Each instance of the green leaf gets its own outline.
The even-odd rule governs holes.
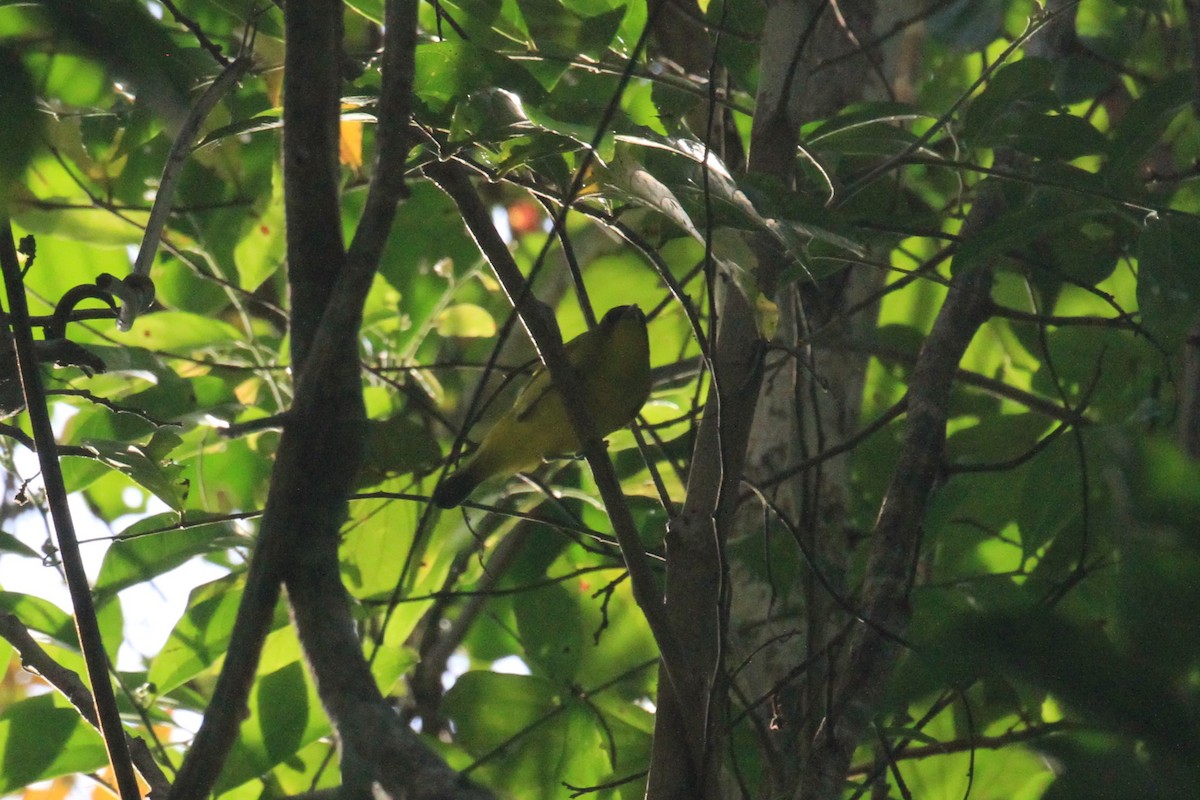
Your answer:
[[[932,36],[957,50],[965,52],[979,50],[1001,36],[1007,4],[1004,0],[955,0],[931,16],[927,23]]]
[[[1181,345],[1189,329],[1197,321],[1197,309],[1200,302],[1200,219],[1189,215],[1169,214],[1161,216],[1154,214],[1149,218],[1137,246],[1139,273],[1137,297],[1144,324],[1170,351]]]
[[[377,485],[391,477],[420,470],[427,470],[441,461],[441,452],[436,440],[430,433],[427,427],[405,416],[397,416],[382,420],[366,420],[366,452],[359,482],[363,486]]]
[[[973,139],[974,145],[988,147],[1009,147],[1040,159],[1068,161],[1085,155],[1104,153],[1108,147],[1108,142],[1102,133],[1084,119],[1067,114],[1013,113],[1003,117]]]
[[[904,151],[918,139],[904,124],[926,116],[926,112],[917,107],[899,103],[869,103],[852,107],[821,123],[810,133],[805,136],[806,143],[812,149],[844,155],[892,156]]]
[[[598,59],[607,50],[625,15],[625,9],[623,5],[609,11],[587,16],[575,13],[564,4],[553,0],[517,0],[527,27],[538,50],[553,56],[572,58],[583,55]]]
[[[111,335],[114,340],[123,344],[151,349],[184,352],[194,349],[238,342],[243,338],[237,330],[223,321],[185,312],[161,312],[138,317],[132,329],[126,332],[114,331]]]
[[[487,311],[478,305],[467,303],[460,303],[448,307],[435,317],[435,326],[439,335],[446,337],[475,338],[490,338],[495,336],[496,330],[495,320]]]
[[[152,662],[146,679],[154,685],[157,694],[166,694],[192,678],[214,666],[224,655],[228,647],[235,617],[244,586],[244,576],[234,574],[195,588],[190,594],[187,609],[175,626],[159,653]],[[273,631],[288,624],[286,606],[280,602],[277,606],[272,626]]]
[[[377,24],[383,25],[384,6],[383,0],[347,0],[346,4],[357,13]]]
[[[1078,237],[1078,229],[1087,222],[1112,215],[1112,209],[1108,202],[1098,198],[1049,188],[1038,188],[1016,207],[1004,212],[993,222],[963,241],[953,259],[953,271],[959,272],[1003,256],[1011,252],[1044,239],[1050,239],[1057,236]]]
[[[286,231],[282,190],[283,181],[281,176],[276,176],[275,189],[269,204],[259,217],[249,226],[233,251],[240,284],[248,289],[256,289],[283,267],[286,253]]]
[[[1182,771],[1164,770],[1155,767],[1153,760],[1147,758],[1144,746],[1116,736],[1095,733],[1090,735],[1067,737],[1042,737],[1033,744],[1037,751],[1045,754],[1055,766],[1056,780],[1042,796],[1043,800],[1088,800],[1092,798],[1119,798],[1130,800],[1153,797],[1157,800],[1189,800],[1200,777],[1193,766],[1185,766]]]
[[[484,754],[519,732],[549,721],[560,709],[559,689],[550,682],[537,677],[478,671],[470,671],[458,677],[444,698],[443,707],[449,719],[454,722],[460,743],[475,755]]]
[[[1200,519],[1200,466],[1183,452],[1176,443],[1157,437],[1138,437],[1132,444],[1132,452],[1119,453],[1114,463],[1118,465],[1128,483],[1131,513],[1137,521],[1158,525],[1171,526],[1181,535],[1180,542],[1200,550],[1200,540],[1196,535],[1195,520]]]
[[[42,0],[42,6],[47,12],[56,32],[67,35],[83,52],[104,63],[119,79],[129,81],[135,85],[139,97],[148,101],[165,117],[178,117],[186,113],[188,94],[194,78],[182,50],[141,4],[119,0]]]
[[[1050,62],[1041,58],[1026,58],[1004,66],[992,76],[983,92],[971,101],[964,118],[963,133],[970,140],[985,143],[999,130],[1008,131],[1018,129],[1021,120],[1056,109],[1060,102],[1050,88],[1053,77],[1053,68]]]
[[[545,93],[526,69],[503,57],[465,42],[445,41],[419,45],[416,50],[416,84],[414,88],[419,98],[433,110],[439,111],[482,86],[493,86],[510,90],[527,101],[535,101]]]
[[[28,71],[15,52],[7,47],[0,46],[0,75],[5,76],[0,83],[0,119],[5,120],[0,127],[0,208],[7,208],[12,190],[12,184],[20,179],[29,163],[40,137],[42,118],[36,107],[35,89]]]
[[[982,671],[998,671],[1047,689],[1090,722],[1145,740],[1152,749],[1175,753],[1181,758],[1195,759],[1200,749],[1190,732],[1194,730],[1197,706],[1193,692],[1191,698],[1181,698],[1161,683],[1145,679],[1145,673],[1129,654],[1119,652],[1096,626],[1075,624],[1054,611],[1040,610],[1036,612],[1002,612],[980,615],[963,625],[957,654],[943,654],[948,660],[969,661]]]
[[[0,610],[13,614],[29,629],[48,635],[68,647],[77,647],[78,641],[72,618],[53,603],[45,599],[21,593],[0,591]]]
[[[565,687],[575,683],[585,644],[582,615],[576,598],[561,585],[555,584],[533,591],[521,592],[513,601],[521,642],[524,649],[526,663],[537,673]]]
[[[1194,95],[1194,79],[1191,72],[1179,72],[1167,78],[1150,83],[1145,91],[1129,108],[1113,129],[1109,151],[1109,159],[1103,170],[1114,184],[1123,185],[1134,179],[1135,171],[1159,141],[1169,125],[1177,116],[1191,105]]]
[[[330,733],[330,726],[321,708],[319,697],[300,660],[294,659],[285,665],[266,674],[256,682],[249,699],[250,715],[242,724],[241,733],[227,761],[217,785],[218,792],[234,787],[260,776],[289,759],[300,750]]]
[[[200,376],[192,378],[180,378],[173,373],[163,374],[155,385],[143,391],[126,396],[121,401],[121,407],[141,410],[158,424],[207,422],[221,410],[231,414],[236,402],[229,385],[225,380],[214,376]],[[161,440],[160,445],[168,444],[169,440]],[[169,448],[162,456],[170,452]]]
[[[150,580],[184,563],[196,555],[223,550],[243,542],[227,519],[219,515],[192,511],[184,518],[175,513],[164,513],[144,518],[121,532],[106,553],[92,590],[99,594],[117,593],[130,586]]]
[[[0,714],[0,793],[9,794],[36,782],[70,774],[95,772],[109,763],[101,736],[79,716],[78,712],[55,692],[15,702]]]
[[[87,243],[94,247],[124,247],[139,244],[150,213],[137,210],[127,211],[118,216],[107,210],[99,208],[87,208],[50,209],[45,206],[63,203],[74,204],[71,198],[50,197],[35,198],[25,192],[20,191],[12,198],[13,218],[25,231]]]
[[[260,508],[265,502],[272,462],[273,450],[271,444],[260,443],[254,448],[245,438],[210,444],[204,449],[190,456],[180,458],[179,465],[185,475],[203,475],[205,480],[192,483],[187,505],[189,509],[222,508],[233,510]],[[274,433],[263,437],[274,441]]]
[[[40,559],[41,555],[34,550],[23,543],[12,534],[4,531],[0,531],[0,553],[5,553],[20,556]]]
[[[1020,531],[1024,555],[1031,557],[1070,526],[1080,522],[1082,515],[1083,477],[1088,474],[1080,460],[1080,452],[1067,433],[1048,446],[1023,470],[1024,486],[1020,490],[1020,500],[1016,516]]]
[[[154,451],[170,451],[180,442],[175,434],[156,433],[147,445],[89,439],[83,441],[83,446],[92,452],[100,462],[120,471],[177,511],[183,510],[189,487],[189,480],[181,477],[183,470],[181,466],[163,460]]]
[[[608,770],[603,754],[602,738],[590,710],[573,700],[560,698],[549,683],[533,677],[479,672],[469,672],[461,676],[447,694],[443,706],[457,733],[457,740],[474,755],[490,754],[502,745],[501,758],[492,758],[482,770],[489,779],[518,797],[561,797],[562,784],[587,785],[596,783]]]

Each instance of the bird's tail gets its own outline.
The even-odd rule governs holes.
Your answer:
[[[474,464],[469,464],[443,480],[437,487],[432,496],[433,502],[441,508],[448,509],[460,505],[481,482]]]

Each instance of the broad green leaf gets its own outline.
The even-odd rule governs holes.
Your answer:
[[[964,134],[973,140],[977,137],[985,141],[999,125],[1003,129],[1011,118],[1022,119],[1031,114],[1038,114],[1054,110],[1058,104],[1058,99],[1049,88],[1054,74],[1050,61],[1039,58],[1026,58],[1004,66],[992,76],[983,92],[973,99],[967,110],[964,121]]]
[[[99,573],[92,586],[95,593],[117,593],[130,586],[150,580],[184,563],[196,555],[225,549],[243,542],[226,519],[218,515],[190,511],[184,519],[175,513],[165,513],[146,517],[121,532],[106,553]]]
[[[541,678],[480,671],[472,671],[459,676],[446,695],[443,706],[447,715],[455,724],[461,744],[473,753],[480,755],[503,743],[515,734],[546,724],[561,712],[561,688]]]
[[[1187,766],[1182,770],[1165,772],[1154,768],[1154,761],[1147,758],[1144,746],[1116,736],[1097,733],[1091,735],[1068,737],[1046,737],[1032,745],[1054,764],[1057,778],[1042,797],[1046,800],[1080,800],[1110,796],[1133,798],[1155,797],[1164,800],[1188,800],[1197,779],[1194,767]]]
[[[1194,81],[1190,72],[1179,72],[1149,85],[1123,116],[1115,127],[1110,145],[1109,158],[1105,171],[1113,181],[1123,183],[1131,178],[1134,171],[1157,143],[1170,123],[1193,101]]]
[[[403,577],[411,584],[416,577],[411,573],[402,577],[405,562],[411,558],[415,566],[424,560],[420,552],[410,556],[410,550],[415,546],[427,547],[414,544],[414,535],[417,528],[419,509],[415,503],[386,500],[363,500],[355,503],[354,511],[356,522],[344,534],[342,550],[343,576],[349,590],[357,599],[387,600]],[[384,485],[401,491],[407,486],[397,479]]]
[[[1080,461],[1081,456],[1076,444],[1069,434],[1059,438],[1043,451],[1023,470],[1025,482],[1021,492],[1017,515],[1022,545],[1027,556],[1032,556],[1043,546],[1064,531],[1067,527],[1080,521],[1082,514],[1083,479],[1087,473]],[[1086,489],[1093,494],[1097,491],[1097,486],[1090,486]],[[1087,460],[1086,450],[1082,457]]]
[[[1173,527],[1180,536],[1178,543],[1200,550],[1200,543],[1193,523],[1200,513],[1200,468],[1194,460],[1190,460],[1177,444],[1157,437],[1138,437],[1132,444],[1132,453],[1126,452],[1114,461],[1119,464],[1131,494],[1131,512],[1137,521]]]
[[[1003,34],[1004,15],[1006,3],[1002,0],[955,0],[931,16],[928,23],[933,36],[960,51],[967,52],[981,49]]]
[[[445,337],[478,338],[489,338],[495,336],[496,330],[495,320],[486,310],[476,304],[462,303],[448,307],[435,317],[435,324],[438,334]]]
[[[205,479],[192,482],[187,502],[188,509],[212,509],[235,512],[259,509],[265,504],[268,480],[272,464],[273,446],[259,442],[257,448],[244,438],[211,443],[193,455],[178,458],[182,474],[190,476],[203,475]]]
[[[654,714],[614,693],[604,692],[590,698],[596,709],[604,715],[604,722],[613,735],[613,748],[607,753],[615,769],[626,774],[649,762],[654,726]]]
[[[249,226],[234,250],[234,256],[240,282],[246,289],[255,290],[266,280],[283,267],[286,244],[285,234],[284,205],[282,194],[282,176],[276,176],[276,192],[271,196],[271,202],[259,217]]]
[[[1078,228],[1091,220],[1107,218],[1112,212],[1110,205],[1103,200],[1083,195],[1051,189],[1037,189],[1020,205],[1004,212],[994,221],[963,242],[954,258],[953,268],[957,273],[1003,257],[1012,252],[1044,239],[1049,241],[1056,237],[1064,237],[1069,240],[1079,236]]]
[[[974,138],[973,142],[978,146],[995,147],[1009,147],[1037,158],[1067,161],[1086,155],[1104,153],[1109,145],[1103,134],[1085,120],[1069,114],[1046,114],[1031,112],[1008,115],[998,120]]]
[[[243,340],[241,334],[227,323],[199,315],[182,312],[162,312],[139,316],[132,329],[126,332],[114,331],[111,335],[114,340],[121,343],[156,350],[187,352],[193,349],[232,344]]]
[[[15,51],[5,46],[0,48],[0,73],[5,77],[0,83],[0,118],[6,122],[0,127],[0,207],[7,207],[12,194],[12,184],[21,178],[38,142],[42,119],[37,110],[34,86],[29,73]]]
[[[33,53],[26,58],[26,62],[37,79],[37,83],[50,95],[68,104],[85,107],[102,102],[107,98],[111,85],[102,66],[89,59],[71,53],[56,52],[47,54]]]
[[[27,627],[35,631],[45,634],[70,647],[77,647],[77,636],[72,618],[52,602],[35,596],[13,592],[0,591],[0,610],[13,614]]]
[[[527,27],[537,49],[551,55],[572,58],[583,55],[598,59],[608,47],[617,31],[625,14],[625,6],[621,5],[608,12],[585,16],[565,4],[549,0],[518,0]]]
[[[41,558],[41,555],[23,543],[14,535],[5,531],[0,531],[0,553],[9,554],[33,558]]]
[[[121,400],[121,407],[141,410],[154,422],[165,427],[173,423],[183,423],[208,422],[223,410],[230,415],[237,405],[227,381],[214,376],[202,376],[181,379],[170,373],[163,375],[155,385],[143,391],[128,395]]]
[[[139,98],[148,102],[162,115],[179,119],[186,112],[188,91],[195,76],[189,65],[190,59],[142,5],[116,0],[104,0],[94,3],[77,0],[43,0],[42,5],[57,32],[70,38],[81,50],[102,63],[119,79],[131,82],[136,88]]]
[[[426,427],[405,416],[396,416],[382,420],[367,420],[366,431],[366,452],[359,480],[359,485],[366,486],[379,484],[391,477],[419,470],[428,470],[441,460],[441,453],[436,440],[430,434]]]
[[[441,111],[450,103],[463,99],[466,95],[482,86],[493,86],[510,90],[523,98],[536,100],[544,92],[525,68],[496,54],[463,42],[445,41],[419,45],[416,51],[416,69],[417,81],[414,88],[419,98],[436,111]]]
[[[100,462],[120,471],[142,486],[176,511],[183,510],[189,488],[189,479],[183,476],[183,470],[179,465],[165,461],[155,451],[172,449],[179,439],[173,434],[159,433],[146,445],[90,439],[84,440],[83,446],[94,454]],[[175,440],[164,447],[154,444],[164,439]]]
[[[561,585],[554,584],[537,590],[522,592],[512,601],[526,663],[530,664],[536,674],[542,675],[563,687],[577,682],[577,672],[585,645],[582,616],[577,599]]]
[[[25,192],[19,192],[12,198],[13,218],[23,229],[36,234],[84,242],[93,247],[126,247],[140,243],[149,212],[131,211],[119,216],[101,208],[79,207],[72,198],[34,197]],[[52,205],[65,203],[75,207],[51,210]]]
[[[36,782],[70,774],[94,772],[109,763],[101,736],[80,717],[79,713],[55,692],[16,702],[0,713],[0,793],[9,794]]]
[[[337,763],[336,744],[330,741],[318,741],[302,749],[274,769],[272,773],[272,779],[278,782],[279,789],[288,795],[295,795],[320,790],[337,791],[341,783],[341,776],[338,770],[330,769],[331,764]]]
[[[275,7],[265,9],[257,5],[251,0],[177,0],[175,5],[211,35],[218,32],[227,37],[236,36],[248,26],[252,24],[258,27],[258,34],[278,40],[283,40],[283,11]]]
[[[154,685],[157,694],[166,694],[195,676],[211,668],[222,659],[227,649],[244,583],[244,576],[235,575],[219,579],[194,589],[190,594],[187,609],[172,631],[166,642],[151,664],[147,680]],[[286,608],[281,603],[277,608],[272,627],[277,629],[287,624]]]
[[[218,790],[234,787],[263,774],[330,732],[330,726],[321,708],[315,687],[307,677],[303,664],[298,659],[267,673],[256,682],[249,699],[250,715],[242,724],[241,733],[223,770],[217,785]]]
[[[1196,323],[1198,302],[1200,298],[1200,220],[1192,216],[1171,214],[1162,216],[1152,215],[1138,241],[1139,280],[1137,293],[1144,324],[1171,351],[1179,346],[1189,328]]]
[[[152,271],[157,300],[163,307],[173,310],[216,316],[229,305],[229,297],[221,287],[202,275],[207,268],[204,255],[194,252],[182,252],[182,258],[163,253]]]
[[[933,798],[961,797],[972,786],[971,795],[979,800],[1037,800],[1054,778],[1054,773],[1038,755],[1019,746],[994,751],[981,749],[974,752],[944,753],[921,759],[910,759],[898,762],[898,769],[912,797]],[[956,728],[952,712],[947,711],[925,729],[890,732],[889,739],[893,741],[901,738],[935,747],[942,741],[954,741],[962,735]],[[1022,721],[1009,717],[994,733],[1000,735],[1020,727]],[[976,735],[988,735],[981,729]]]
[[[447,694],[444,706],[458,733],[459,740],[475,755],[484,755],[503,745],[504,758],[490,760],[483,771],[510,791],[529,797],[556,797],[561,791],[563,781],[577,786],[593,784],[608,771],[601,734],[589,709],[569,698],[561,698],[544,682],[532,677],[478,672],[470,672],[460,677]]]
[[[1194,756],[1197,747],[1187,734],[1194,726],[1195,700],[1170,700],[1170,689],[1156,682],[1143,680],[1145,674],[1129,654],[1118,651],[1097,627],[1072,622],[1059,613],[1044,611],[1040,613],[1009,612],[980,615],[963,625],[957,654],[943,654],[949,660],[970,662],[976,669],[1001,672],[1048,689],[1088,721],[1145,740],[1150,749]]]
[[[357,13],[374,22],[381,25],[383,24],[384,10],[384,5],[383,0],[347,0],[347,5]]]
[[[871,155],[888,156],[903,152],[918,139],[905,125],[925,116],[925,112],[918,107],[899,103],[870,103],[848,108],[831,119],[817,125],[805,137],[806,146],[821,151],[831,151],[840,155]]]

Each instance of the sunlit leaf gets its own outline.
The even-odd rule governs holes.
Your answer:
[[[78,712],[56,694],[52,693],[17,702],[0,713],[0,792],[10,793],[32,783],[74,773],[95,771],[109,762],[100,734],[82,719]]]
[[[481,307],[473,304],[457,304],[446,309],[437,316],[435,322],[438,333],[443,336],[453,336],[465,338],[488,338],[495,335],[496,329],[495,322],[489,313]]]

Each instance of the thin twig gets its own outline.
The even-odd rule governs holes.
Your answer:
[[[227,65],[222,73],[205,91],[191,108],[172,144],[158,184],[154,202],[132,273],[147,277],[157,251],[167,219],[171,211],[178,182],[182,174],[183,167],[204,121],[220,99],[235,86],[252,64],[249,56],[242,56]],[[132,319],[122,326],[127,329]]]

